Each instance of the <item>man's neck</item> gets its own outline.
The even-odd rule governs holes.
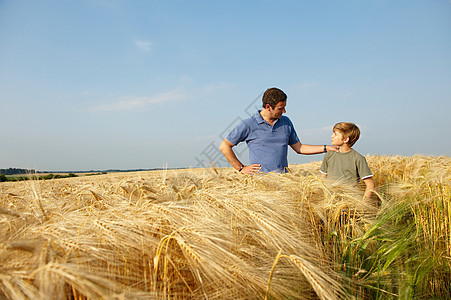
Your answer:
[[[274,118],[270,118],[270,116],[268,112],[269,111],[263,110],[260,113],[261,117],[268,123],[269,123],[272,127],[276,119]]]

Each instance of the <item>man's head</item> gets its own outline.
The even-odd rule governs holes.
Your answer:
[[[267,104],[269,104],[273,110],[279,102],[286,102],[287,98],[287,96],[283,91],[279,89],[274,87],[275,88],[271,88],[267,89],[263,95],[262,100],[262,105],[265,109]]]
[[[350,148],[354,145],[359,138],[360,134],[360,130],[359,129],[354,123],[348,122],[341,122],[334,125],[333,130],[334,134],[337,131],[341,134],[344,141],[348,140],[346,141]]]

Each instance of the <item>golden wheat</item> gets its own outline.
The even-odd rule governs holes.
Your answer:
[[[322,179],[318,173],[320,162],[290,166],[290,173],[244,176],[228,168],[169,170],[110,174],[43,181],[13,182],[0,183],[0,298],[14,299],[85,298],[132,299],[286,299],[343,299],[368,295],[362,288],[374,277],[364,267],[365,259],[359,256],[363,250],[352,243],[371,236],[375,220],[401,199],[426,199],[409,203],[414,210],[417,224],[421,224],[422,238],[430,251],[438,251],[449,260],[451,247],[449,218],[442,222],[437,221],[444,209],[449,210],[450,159],[445,157],[397,157],[375,156],[367,158],[373,171],[376,184],[374,203],[364,202],[361,191],[345,186],[338,186]],[[374,238],[365,244],[365,252],[375,248]],[[432,210],[422,208],[433,203]],[[345,271],[349,277],[340,276]]]

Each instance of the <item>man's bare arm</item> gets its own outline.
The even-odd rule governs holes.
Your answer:
[[[244,166],[242,169],[243,164],[239,161],[234,152],[232,148],[235,146],[232,143],[226,139],[224,139],[221,144],[219,148],[221,152],[222,152],[224,156],[231,165],[234,168],[239,171],[241,168],[241,173],[247,174],[251,173],[258,172],[260,171],[261,167],[259,164],[255,164],[247,166]]]
[[[311,145],[303,144],[300,142],[297,143],[289,146],[297,153],[307,155],[324,153],[324,145]],[[339,151],[339,147],[330,145],[326,145],[326,151],[333,151],[337,152]]]

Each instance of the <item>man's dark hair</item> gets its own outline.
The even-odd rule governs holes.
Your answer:
[[[283,91],[279,89],[274,87],[275,88],[270,88],[265,91],[262,98],[262,104],[263,108],[265,108],[267,103],[268,104],[274,109],[278,102],[285,101],[287,100],[287,96]]]

